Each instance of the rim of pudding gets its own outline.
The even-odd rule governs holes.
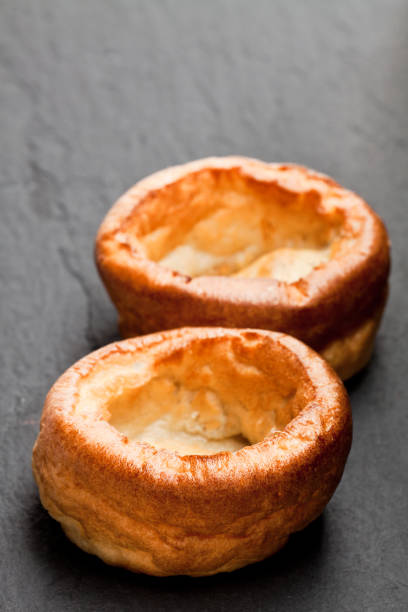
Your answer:
[[[279,193],[259,193],[255,183],[250,190],[244,180],[238,181],[227,172],[215,185],[207,185],[208,195],[184,220],[173,214],[171,204],[167,209],[167,216],[156,220],[160,226],[151,228],[148,233],[139,235],[140,242],[148,259],[177,272],[193,278],[199,276],[232,276],[238,278],[272,278],[276,280],[291,283],[308,275],[312,270],[329,261],[335,253],[350,246],[351,237],[344,232],[344,217],[335,209],[318,209],[300,206],[296,199],[289,200],[279,197]],[[198,173],[195,183],[187,191],[183,183],[192,183],[186,177],[176,188],[188,192],[184,194],[189,211],[198,191],[204,190],[202,176]],[[166,198],[171,203],[176,196],[169,188]]]
[[[328,198],[316,205],[313,181],[309,180],[307,197],[299,197],[298,192],[279,188],[272,182],[266,187],[262,180],[249,180],[245,173],[237,173],[219,165],[216,175],[205,167],[184,175],[160,189],[147,194],[122,224],[128,243],[150,261],[190,278],[205,276],[230,276],[238,278],[270,278],[292,284],[353,245],[353,233],[347,225],[344,212],[335,205],[340,196],[334,187]],[[289,187],[299,186],[305,178],[296,166],[272,165],[268,167],[281,175],[290,171]]]

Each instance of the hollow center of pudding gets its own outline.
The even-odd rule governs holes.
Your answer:
[[[134,421],[117,423],[115,426],[131,440],[141,442],[147,442],[156,447],[175,451],[182,455],[198,454],[203,455],[208,455],[223,451],[236,451],[250,443],[241,435],[228,435],[228,431],[218,431],[217,436],[213,437],[203,430],[202,426],[198,422],[201,415],[197,412],[192,414],[192,419],[176,419],[173,415],[165,414],[143,427],[136,425]]]
[[[211,169],[193,174],[155,193],[145,205],[145,214],[141,205],[140,212],[145,215],[138,236],[148,258],[166,267],[192,277],[204,275],[222,275],[249,278],[268,277],[287,282],[294,282],[329,260],[339,234],[341,219],[338,212],[333,212],[320,205],[321,198],[312,186],[303,192],[296,189],[296,169],[291,169],[293,185],[289,185],[285,188],[275,182],[254,181],[234,170]]]
[[[110,423],[131,440],[139,442],[147,442],[157,447],[176,451],[183,455],[190,454],[208,455],[222,451],[235,451],[250,443],[242,434],[239,422],[231,411],[226,410],[218,393],[208,388],[190,388],[168,374],[154,377],[125,405],[122,400],[114,409],[110,408],[111,416]]]
[[[300,409],[304,396],[300,377],[291,372],[293,364],[285,368],[282,360],[275,360],[265,345],[261,347],[263,354],[254,361],[254,351],[259,352],[259,348],[248,346],[242,341],[228,339],[211,343],[193,343],[181,352],[177,351],[153,367],[149,365],[145,372],[135,375],[130,364],[126,371],[126,376],[136,377],[139,382],[124,382],[123,375],[117,391],[109,400],[106,406],[109,423],[123,434],[132,442],[147,442],[158,448],[165,448],[183,455],[209,455],[222,451],[235,451],[249,444],[257,443],[273,432],[282,429]],[[267,341],[261,339],[262,346]]]

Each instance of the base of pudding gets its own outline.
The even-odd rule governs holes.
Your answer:
[[[178,576],[188,575],[193,578],[211,576],[221,573],[229,573],[242,568],[250,564],[259,562],[279,552],[288,542],[290,536],[275,537],[266,546],[263,542],[263,553],[236,559],[227,562],[223,565],[205,572],[201,571],[189,571],[181,570],[177,572],[161,572],[156,568],[152,569],[149,558],[149,553],[140,551],[137,556],[132,557],[131,552],[125,546],[112,548],[108,546],[103,542],[94,543],[84,538],[83,530],[80,524],[74,521],[68,516],[61,514],[56,507],[52,509],[42,502],[53,517],[60,522],[65,535],[77,546],[86,553],[95,555],[108,565],[123,568],[138,574],[145,574],[157,577]],[[217,545],[217,537],[208,538],[208,546]],[[313,520],[317,520],[317,514]]]
[[[347,380],[366,367],[370,360],[374,349],[375,339],[381,320],[385,305],[385,297],[384,302],[376,311],[373,316],[364,321],[359,327],[343,337],[336,340],[325,347],[320,353],[336,371],[342,380]]]

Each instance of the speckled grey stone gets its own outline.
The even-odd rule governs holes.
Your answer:
[[[0,7],[0,238],[1,546],[0,608],[8,611],[169,610],[391,611],[408,609],[408,451],[407,337],[408,225],[408,3],[404,0],[346,0],[342,2],[279,0],[137,0],[2,0]],[[84,354],[117,337],[116,316],[100,282],[93,263],[93,240],[99,223],[115,198],[140,177],[165,166],[212,154],[244,153],[270,161],[294,161],[319,169],[360,193],[385,219],[393,241],[393,268],[391,296],[371,366],[349,384],[354,416],[354,443],[342,483],[323,515],[275,557],[232,574],[203,579],[155,579],[110,568],[71,545],[40,505],[29,465],[45,392],[64,369]]]

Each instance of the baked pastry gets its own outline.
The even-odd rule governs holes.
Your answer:
[[[96,262],[105,285],[119,312],[120,331],[126,337],[159,330],[192,325],[260,328],[281,331],[297,337],[322,354],[345,380],[368,363],[386,299],[389,268],[389,243],[386,230],[381,220],[362,199],[322,174],[296,165],[277,165],[240,157],[205,159],[161,171],[139,182],[121,197],[105,218],[96,239]]]
[[[292,532],[302,529],[323,511],[341,477],[351,441],[351,415],[345,388],[330,366],[314,351],[296,339],[277,332],[215,328],[184,328],[118,342],[107,346],[83,358],[63,374],[46,397],[40,432],[33,453],[33,468],[43,505],[59,521],[69,538],[84,550],[97,555],[108,563],[155,575],[185,574],[197,576],[232,570],[262,559],[281,548]]]

